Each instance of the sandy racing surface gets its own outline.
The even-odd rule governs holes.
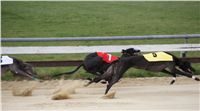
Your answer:
[[[153,78],[127,78],[123,79],[113,87],[110,91],[110,93],[115,91],[116,93],[115,98],[111,99],[107,99],[101,98],[103,97],[106,86],[105,84],[93,84],[88,87],[82,87],[84,81],[78,80],[65,80],[61,82],[69,87],[74,85],[75,93],[70,94],[70,99],[58,100],[52,100],[53,93],[60,84],[60,80],[56,80],[46,81],[38,83],[36,88],[32,91],[32,96],[13,96],[12,92],[14,87],[18,86],[21,87],[23,86],[28,87],[35,83],[32,81],[2,81],[2,103],[3,111],[17,110],[21,111],[33,110],[73,110],[77,111],[82,110],[102,110],[106,111],[115,110],[183,110],[200,111],[200,99],[199,101],[200,93],[200,83],[193,80],[185,77],[178,77],[176,83],[173,85],[169,85],[172,78],[164,77],[155,77]]]

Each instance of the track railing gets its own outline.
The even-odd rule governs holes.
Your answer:
[[[77,66],[81,64],[82,64],[83,61],[81,60],[72,60],[68,61],[28,61],[28,63],[29,63],[36,67],[64,67],[73,66]],[[192,58],[180,58],[183,60],[188,61],[192,63],[200,63],[200,57],[194,57]]]

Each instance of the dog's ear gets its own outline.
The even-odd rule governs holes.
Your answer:
[[[132,48],[133,52],[141,52],[139,51],[141,50],[137,49]]]
[[[125,50],[123,48],[121,53],[125,53],[127,51]]]
[[[140,52],[142,51],[138,49],[137,51],[136,49],[136,52]]]

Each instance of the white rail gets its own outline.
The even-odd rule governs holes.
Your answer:
[[[200,51],[200,44],[158,44],[154,45],[119,45],[95,46],[53,46],[29,47],[2,47],[2,54],[52,54],[77,53],[87,53],[99,51],[108,52],[121,52],[122,49],[131,48],[131,47],[134,48],[139,49],[144,52],[162,51]]]
[[[183,39],[196,38],[200,38],[200,34],[185,34],[183,35],[152,35],[136,36],[112,36],[96,37],[50,37],[46,38],[42,37],[32,38],[26,38],[28,37],[24,38],[18,37],[19,38],[13,37],[15,38],[8,38],[2,37],[1,41],[4,42],[50,42],[54,41],[52,42],[59,41],[93,41],[110,40],[134,40],[151,39],[168,39],[166,38],[175,39]]]

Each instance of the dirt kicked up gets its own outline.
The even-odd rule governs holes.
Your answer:
[[[178,77],[176,83],[173,85],[169,85],[172,78],[164,77],[155,77],[153,78],[124,78],[111,89],[108,97],[104,97],[104,93],[106,86],[105,84],[93,84],[88,87],[83,87],[86,81],[78,80],[54,80],[37,83],[37,86],[33,85],[36,82],[30,81],[2,81],[2,105],[3,111],[7,111],[18,110],[22,111],[33,110],[70,110],[78,111],[83,110],[105,110],[103,111],[112,110],[174,110],[200,111],[200,99],[199,101],[200,93],[200,83],[193,80],[185,77]],[[13,95],[13,87],[16,89],[17,86],[22,87],[34,87],[30,96],[17,96]],[[67,94],[67,98],[63,99],[54,99],[54,96],[60,93]]]

